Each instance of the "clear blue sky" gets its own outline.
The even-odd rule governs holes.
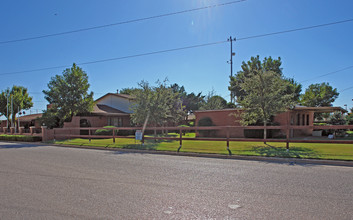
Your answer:
[[[45,109],[46,103],[42,93],[52,76],[63,73],[63,68],[16,74],[1,75],[5,73],[59,66],[70,67],[73,62],[79,63],[126,56],[226,40],[230,35],[239,38],[327,23],[353,18],[353,1],[349,0],[248,0],[240,3],[165,17],[59,36],[4,44],[0,44],[0,91],[17,84],[26,87],[35,101],[31,113]],[[239,40],[233,44],[233,50],[237,53],[234,57],[234,74],[240,69],[241,62],[249,60],[251,56],[282,58],[283,73],[288,77],[292,77],[303,85],[303,91],[312,83],[328,82],[339,91],[343,90],[334,105],[343,107],[347,104],[348,108],[353,107],[352,96],[353,89],[344,90],[352,86],[352,69],[347,70],[319,78],[316,77],[353,65],[352,55],[353,51],[353,21],[341,24],[302,31],[246,40]],[[59,1],[35,0],[20,0],[16,1],[2,1],[0,9],[0,23],[1,29],[0,42],[57,33],[186,10],[204,6],[225,3],[233,0],[134,0],[126,1],[106,0],[102,1],[92,0]],[[136,87],[138,82],[145,80],[151,83],[168,78],[170,83],[177,83],[185,86],[186,91],[206,94],[213,89],[218,94],[229,100],[229,92],[227,88],[229,83],[230,67],[227,61],[230,57],[230,43],[224,43],[205,47],[86,65],[80,65],[87,72],[92,90],[97,98],[109,92],[128,87]]]

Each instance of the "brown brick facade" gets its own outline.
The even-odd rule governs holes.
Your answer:
[[[314,111],[300,110],[291,110],[279,114],[274,117],[274,122],[275,122],[282,126],[285,126],[289,124],[292,125],[302,126],[302,129],[296,129],[290,131],[290,137],[301,136],[307,136],[312,134],[312,130],[308,126],[313,126],[314,116]],[[215,110],[197,111],[195,112],[196,120],[196,127],[198,124],[200,119],[207,117],[211,118],[214,126],[241,126],[240,119],[241,121],[241,114],[243,110],[239,109],[224,109],[222,110]],[[238,128],[236,129],[232,129],[230,133],[230,137],[239,138],[244,138],[244,128]],[[226,137],[226,131],[217,131],[216,134],[217,137]],[[284,128],[277,135],[284,136],[286,132]]]

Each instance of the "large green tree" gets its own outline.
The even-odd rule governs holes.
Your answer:
[[[218,95],[217,96],[213,90],[207,94],[205,98],[205,102],[201,105],[200,109],[203,110],[214,110],[223,109],[227,107],[227,101],[222,97]]]
[[[139,88],[135,88],[131,87],[133,88],[124,88],[119,91],[120,94],[133,95],[135,94],[133,93],[135,93],[139,90],[140,90]]]
[[[241,70],[237,74],[230,78],[230,85],[228,88],[232,93],[233,95],[237,97],[237,101],[240,101],[247,95],[245,91],[241,89],[241,84],[247,79],[252,77],[254,72],[270,71],[284,80],[288,82],[286,89],[283,94],[293,94],[292,98],[294,102],[298,102],[302,87],[299,83],[295,82],[294,79],[289,78],[285,78],[283,75],[281,66],[282,62],[280,57],[277,59],[272,59],[272,57],[265,57],[262,62],[258,54],[256,57],[251,57],[249,61],[245,62],[243,61],[241,66]]]
[[[327,83],[318,83],[316,84],[312,84],[306,89],[304,94],[300,97],[300,103],[305,106],[312,107],[319,107],[332,106],[332,104],[339,95],[336,88],[335,89]]]
[[[152,126],[163,126],[171,123],[175,125],[184,119],[186,113],[183,106],[180,98],[177,93],[173,92],[172,88],[166,85],[166,81],[157,83],[157,86],[150,86],[148,82],[143,81],[138,84],[140,88],[134,92],[135,99],[135,103],[132,107],[132,111],[131,118],[134,123],[141,125],[147,123]]]
[[[0,93],[0,116],[4,115],[6,117],[10,117],[7,119],[11,119],[12,123],[16,121],[16,115],[17,113],[22,111],[23,110],[27,110],[33,107],[32,97],[30,96],[29,95],[27,88],[20,86],[15,86],[15,85],[11,88],[12,89],[8,88]],[[8,106],[8,111],[9,115],[7,115],[7,108]]]
[[[185,86],[180,86],[176,83],[170,86],[175,94],[176,93],[177,93],[183,104],[183,105],[188,112],[193,112],[200,109],[200,108],[205,102],[205,97],[201,92],[196,95],[194,92],[190,93],[187,93],[184,87]]]
[[[242,124],[247,125],[254,124],[258,122],[263,122],[264,126],[270,121],[271,116],[279,113],[293,106],[293,94],[287,94],[286,91],[288,87],[289,82],[280,77],[277,73],[272,71],[256,70],[251,70],[248,77],[244,78],[244,80],[239,84],[241,91],[245,94],[242,98],[238,98],[238,102],[244,110],[242,117]],[[267,136],[267,131],[266,126],[264,132],[264,140]]]
[[[79,67],[74,63],[72,67],[64,70],[62,75],[57,75],[51,78],[50,82],[48,84],[48,90],[43,90],[44,95],[46,100],[51,104],[51,109],[49,112],[48,110],[44,112],[44,116],[47,120],[47,124],[53,125],[57,124],[60,126],[66,121],[71,121],[72,117],[78,114],[88,113],[92,110],[94,103],[93,96],[93,92],[88,92],[90,85],[88,82],[88,75]]]
[[[347,114],[345,118],[347,122],[347,124],[352,125],[353,123],[353,108],[350,109],[351,112]]]

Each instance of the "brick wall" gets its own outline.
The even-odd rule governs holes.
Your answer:
[[[240,115],[243,111],[239,109],[224,109],[222,110],[198,111],[194,113],[196,117],[196,121],[195,125],[198,126],[199,120],[205,117],[209,117],[212,121],[215,126],[240,126]],[[237,138],[243,138],[244,136],[244,129],[242,128],[236,128],[238,129],[234,129],[230,130],[230,137]],[[226,137],[226,131],[221,130],[217,130],[219,131],[216,131],[216,136],[219,137]],[[200,136],[199,132],[197,135]]]
[[[295,129],[290,132],[291,137],[298,136],[307,136],[312,134],[312,130],[306,126],[312,126],[314,119],[314,111],[292,110],[288,112],[284,112],[279,114],[274,117],[274,122],[276,122],[280,125],[284,126],[288,124],[288,113],[289,115],[289,124],[294,125],[303,126],[303,129]],[[240,109],[225,109],[221,110],[215,110],[197,111],[195,112],[196,120],[196,127],[198,124],[199,120],[205,117],[209,117],[213,122],[214,126],[241,126],[240,122],[242,110]],[[230,137],[240,138],[244,137],[244,128],[240,128],[236,129],[231,129]],[[226,131],[217,131],[216,137],[226,137]],[[282,129],[278,135],[282,135],[282,136],[286,134],[286,130]]]

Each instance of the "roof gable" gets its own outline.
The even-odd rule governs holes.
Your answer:
[[[113,96],[129,100],[133,100],[134,98],[133,96],[125,94],[111,93],[109,93],[105,94],[105,95],[101,97],[94,101],[97,102],[109,96]]]

